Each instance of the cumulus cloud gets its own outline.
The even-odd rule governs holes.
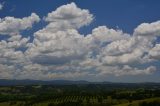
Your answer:
[[[134,32],[135,35],[144,36],[160,36],[160,21],[155,21],[157,22],[149,23],[143,23],[136,28]]]
[[[105,26],[100,26],[97,28],[93,29],[92,34],[91,38],[92,37],[96,42],[98,42],[104,43],[111,42],[118,40],[127,39],[130,37],[129,34],[124,33],[120,30],[118,30],[110,29]]]
[[[82,27],[90,24],[94,20],[94,16],[86,9],[82,9],[78,7],[75,3],[71,3],[66,5],[61,6],[47,15],[43,20],[48,24],[33,34],[33,41],[30,41],[30,37],[23,37],[19,31],[26,30],[32,28],[33,24],[40,21],[39,16],[34,13],[31,14],[31,16],[22,18],[6,17],[0,20],[0,35],[9,35],[9,39],[0,41],[0,67],[3,67],[0,72],[1,78],[15,78],[22,79],[26,78],[33,79],[42,79],[46,80],[51,79],[64,79],[85,78],[90,77],[94,79],[101,76],[111,74],[116,76],[129,75],[150,74],[156,72],[156,66],[150,65],[146,65],[155,60],[159,61],[160,54],[159,53],[159,44],[155,44],[156,37],[160,35],[159,21],[148,24],[141,24],[135,29],[133,34],[129,34],[125,33],[121,30],[112,29],[105,26],[99,26],[93,29],[91,33],[87,35],[80,34],[78,30]]]
[[[156,59],[160,60],[160,44],[156,44],[155,47],[152,48],[149,52],[150,58]]]
[[[100,67],[100,70],[98,74],[100,76],[105,76],[109,74],[113,74],[118,77],[118,76],[127,75],[141,75],[148,74],[146,75],[151,74],[156,71],[156,67],[154,66],[150,66],[146,68],[142,69],[134,67],[132,67],[128,65],[123,65],[125,66],[113,66],[115,67],[111,66],[106,66]],[[111,71],[106,71],[106,70],[110,70]]]
[[[85,25],[88,25],[93,19],[93,15],[89,13],[89,11],[85,9],[81,9],[77,7],[75,3],[70,3],[72,4],[69,4],[61,6],[54,11],[48,14],[48,15],[45,19],[46,21],[56,23],[54,24],[58,24],[57,27],[61,28],[63,31],[63,28],[79,28]]]
[[[15,35],[19,34],[19,31],[27,29],[32,27],[33,23],[38,22],[39,22],[40,19],[39,16],[34,13],[32,13],[31,16],[22,18],[23,19],[18,18],[10,17],[1,18],[3,19],[0,18],[0,34],[3,35]]]
[[[85,39],[83,35],[80,35],[76,29],[88,24],[93,20],[93,18],[92,14],[90,14],[88,10],[81,9],[77,7],[74,3],[72,3],[60,7],[58,8],[54,11],[48,14],[47,18],[46,16],[46,21],[50,22],[49,23],[46,27],[41,30],[38,31],[34,34],[35,38],[32,45],[26,52],[26,54],[30,54],[30,56],[34,62],[42,63],[43,64],[47,63],[54,64],[63,64],[67,62],[70,62],[71,60],[83,58],[86,53],[87,51],[88,53],[88,47],[87,49],[85,43],[84,39]]]

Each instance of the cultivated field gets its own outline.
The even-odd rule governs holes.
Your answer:
[[[160,106],[160,85],[158,84],[81,84],[77,85],[75,84],[73,85],[35,85],[17,86],[19,85],[13,86],[1,86],[0,89],[0,106]]]

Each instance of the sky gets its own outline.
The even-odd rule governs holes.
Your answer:
[[[100,81],[123,82],[160,82],[160,16],[159,12],[160,8],[160,1],[158,0],[107,0],[96,1],[86,0],[85,1],[79,0],[43,0],[39,1],[33,0],[28,0],[24,1],[20,0],[0,0],[0,79],[25,79],[48,80],[58,80],[56,79],[75,80]]]

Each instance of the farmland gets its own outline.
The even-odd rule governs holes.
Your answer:
[[[160,106],[160,85],[158,84],[116,84],[113,83],[109,84],[81,84],[61,85],[22,85],[2,86],[0,88],[0,106],[153,106]]]

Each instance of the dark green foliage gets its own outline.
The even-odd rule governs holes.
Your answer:
[[[139,106],[160,106],[160,101],[156,101],[150,102],[149,103],[145,101],[141,103],[140,102]]]
[[[16,104],[18,106],[34,106],[34,104],[43,103],[47,103],[47,106],[110,106],[122,103],[128,103],[132,104],[132,101],[139,100],[148,99],[146,98],[160,97],[160,85],[143,85],[130,85],[124,84],[120,85],[104,84],[82,84],[78,85],[74,84],[75,85],[37,85],[17,86],[4,86],[0,87],[0,102],[9,102],[9,105],[11,106]],[[146,102],[143,102],[138,105],[140,106],[160,106],[159,102],[155,101],[150,103]]]
[[[49,103],[48,106],[57,106],[53,103]]]

